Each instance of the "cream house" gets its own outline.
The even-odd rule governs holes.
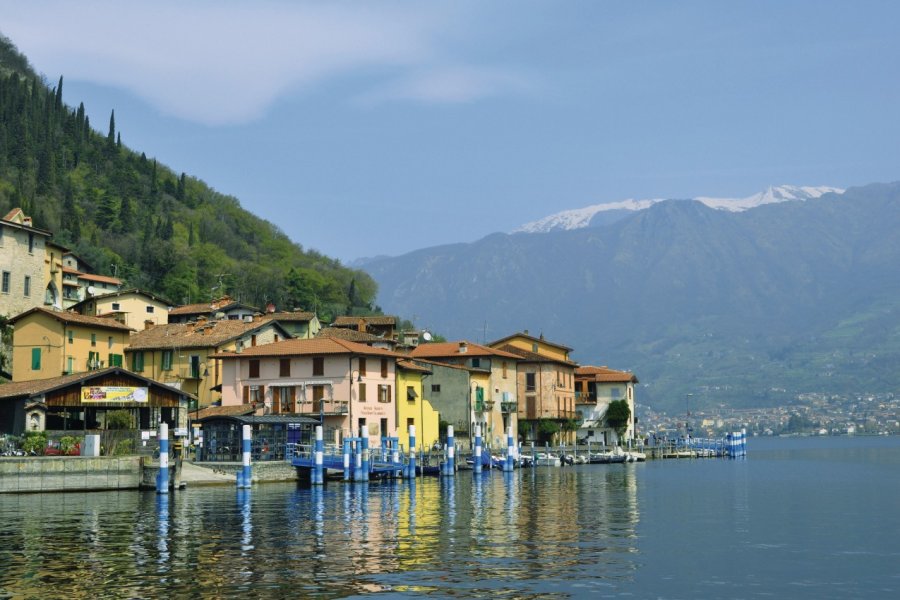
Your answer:
[[[144,329],[148,323],[154,325],[164,325],[168,323],[168,310],[171,306],[171,302],[152,293],[133,288],[114,292],[85,299],[72,307],[73,310],[82,314],[94,316],[114,315],[116,319],[136,330]]]

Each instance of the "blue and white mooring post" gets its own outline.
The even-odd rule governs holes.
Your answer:
[[[369,437],[368,426],[366,425],[361,428],[360,434],[361,436],[361,478],[360,480],[365,482],[369,481]]]
[[[474,459],[473,463],[474,473],[478,474],[482,473],[482,432],[481,425],[475,425],[475,438]]]
[[[311,483],[314,485],[324,485],[324,467],[323,465],[324,451],[323,430],[321,425],[317,425],[315,428],[314,463],[311,475]]]
[[[158,432],[159,446],[159,470],[156,480],[156,490],[158,494],[167,494],[169,491],[169,454],[168,423],[162,422],[159,426]]]
[[[237,488],[250,488],[252,479],[251,462],[250,464],[251,456],[252,430],[251,425],[243,425],[242,432],[242,467],[236,477]]]
[[[454,431],[453,426],[449,425],[447,427],[447,455],[445,463],[444,475],[449,476],[455,476],[455,450]]]
[[[406,477],[410,479],[415,479],[416,475],[416,434],[415,425],[409,425],[408,433],[409,445],[409,456],[408,465],[406,473]]]
[[[350,446],[351,442],[347,437],[343,441],[343,481],[350,481]]]
[[[506,455],[503,468],[503,472],[512,472],[514,468],[515,450],[513,432],[512,426],[508,426],[507,433],[507,444]]]

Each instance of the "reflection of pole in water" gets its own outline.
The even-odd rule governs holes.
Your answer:
[[[169,529],[169,496],[166,494],[158,494],[157,496],[158,536],[157,545],[159,553],[158,563],[162,566],[167,566],[169,561],[168,539]]]
[[[324,514],[325,510],[324,495],[324,488],[321,486],[313,486],[311,490],[311,495],[313,510],[314,531],[315,557],[320,558],[325,558],[325,547]]]
[[[516,484],[515,480],[516,474],[510,471],[502,474],[505,482],[506,504],[506,516],[508,525],[512,528],[517,521],[516,519],[518,506]]]
[[[414,477],[409,480],[408,491],[408,504],[409,534],[413,537],[416,533],[416,481]]]
[[[447,519],[451,541],[455,539],[456,511],[455,477],[447,477],[444,481],[444,491],[446,495],[446,501]]]
[[[241,539],[241,550],[243,555],[253,549],[252,540],[252,522],[251,499],[251,492],[244,488],[237,490],[237,503],[239,507],[242,518],[241,529],[242,534]]]

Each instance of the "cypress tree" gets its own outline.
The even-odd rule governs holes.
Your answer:
[[[59,79],[58,85],[56,89],[55,98],[55,108],[57,113],[61,112],[62,106],[62,96],[63,78],[62,74]]]
[[[116,136],[115,135],[115,124],[114,109],[111,113],[109,125],[109,130],[107,138],[107,149],[111,155],[115,149]]]

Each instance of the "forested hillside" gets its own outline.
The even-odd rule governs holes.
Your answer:
[[[295,244],[275,226],[242,209],[237,199],[217,192],[196,178],[180,173],[127,146],[112,114],[108,124],[90,124],[83,105],[73,108],[63,103],[63,77],[53,88],[43,81],[9,40],[0,36],[0,215],[17,206],[34,217],[34,225],[54,232],[54,241],[73,250],[102,274],[117,276],[128,286],[151,290],[177,303],[197,302],[226,294],[256,306],[272,300],[280,308],[300,307],[316,311],[326,319],[341,313],[372,310],[377,286],[367,274],[344,267],[339,262]],[[313,206],[303,212],[314,216]]]

